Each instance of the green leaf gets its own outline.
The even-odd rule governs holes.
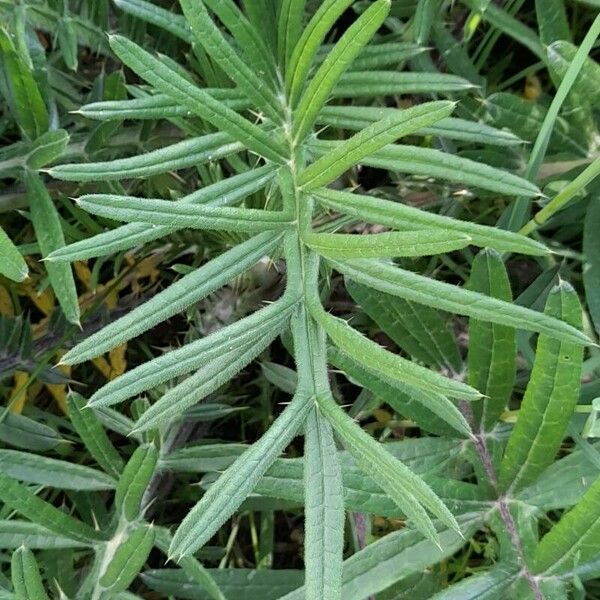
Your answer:
[[[346,71],[363,48],[370,40],[383,23],[390,10],[390,0],[377,0],[349,27],[319,68],[309,83],[297,106],[293,123],[293,137],[295,141],[303,140],[307,135],[313,126],[319,111],[329,98],[331,92],[338,82],[342,74]]]
[[[119,544],[105,570],[101,575],[99,583],[109,594],[113,594],[125,591],[142,569],[153,547],[155,535],[153,525],[142,524],[135,527],[132,531],[128,531],[123,541]]]
[[[596,61],[587,56],[575,82],[571,88],[572,92],[581,98],[595,106],[600,103],[600,66]],[[547,50],[549,63],[556,72],[561,80],[565,77],[570,64],[574,61],[578,51],[578,47],[567,41],[562,39],[549,45]]]
[[[439,545],[439,536],[425,509],[429,510],[450,528],[459,531],[459,526],[452,514],[426,483],[403,464],[387,452],[385,448],[363,431],[335,402],[331,396],[317,398],[319,409],[332,425],[346,448],[356,460],[359,467],[381,487],[408,517],[412,525],[416,528],[428,539]]]
[[[268,45],[274,53],[276,50],[276,27],[264,27],[265,23],[276,23],[276,4],[271,0],[241,0],[244,11],[257,31],[260,31]]]
[[[562,106],[571,92],[574,85],[596,40],[600,34],[600,16],[597,16],[593,21],[574,56],[573,60],[568,67],[547,112],[530,154],[525,175],[530,180],[534,180],[538,175],[548,148],[554,126]],[[503,214],[503,220],[507,229],[516,230],[523,226],[529,213],[530,203],[524,198],[520,198]]]
[[[415,473],[428,474],[445,473],[451,463],[457,459],[462,450],[462,441],[446,437],[424,438],[407,438],[402,441],[386,442],[385,447],[388,452],[400,460]],[[243,453],[248,449],[248,445],[231,443],[217,443],[186,446],[161,457],[161,466],[167,469],[183,473],[196,473],[223,472]],[[292,480],[299,482],[299,497],[301,502],[304,493],[303,482],[304,458],[278,458],[263,478],[284,479],[287,486]],[[351,488],[357,483],[357,492],[363,482],[370,486],[369,490],[375,490],[375,484],[367,478],[358,470],[349,452],[340,452],[340,459],[345,488]],[[352,507],[361,506],[360,496],[358,492],[352,501]]]
[[[380,69],[386,67],[392,66],[397,67],[403,62],[427,52],[427,49],[411,42],[386,42],[382,43],[370,44],[363,49],[350,67],[350,71],[364,71]],[[321,48],[323,52],[323,60],[332,48],[324,44]]]
[[[282,0],[279,15],[277,31],[278,33],[278,56],[280,65],[285,69],[289,63],[293,52],[302,34],[304,14],[306,6],[306,0]]]
[[[564,0],[536,0],[536,13],[541,42],[545,45],[549,45],[558,40],[570,40],[571,36],[569,24],[567,18]]]
[[[448,116],[454,110],[454,104],[449,102],[433,102],[420,105],[404,111],[399,111],[370,125],[349,139],[339,144],[330,152],[305,169],[300,175],[299,184],[305,192],[324,186],[338,178],[342,174],[361,160],[401,137],[408,135],[421,128],[434,123]]]
[[[228,42],[210,17],[204,4],[203,0],[180,0],[181,6],[189,24],[198,41],[209,55],[215,60],[246,96],[254,102],[255,106],[277,122],[280,122],[283,107],[275,94],[253,68],[244,62]],[[267,61],[264,57],[260,64],[267,65]],[[164,93],[169,93],[167,89],[162,89]],[[260,43],[260,38],[257,39],[256,43]],[[265,48],[262,53],[267,53]],[[243,49],[247,51],[247,45]],[[249,31],[246,26],[245,31]]]
[[[201,587],[208,595],[212,600],[227,600],[214,578],[204,566],[193,556],[187,556],[180,559],[179,565],[182,569],[176,572],[184,571],[190,582]],[[163,552],[167,555],[172,539],[169,530],[159,527],[155,527],[155,545]],[[143,579],[145,574],[141,574]]]
[[[273,136],[239,115],[187,80],[136,44],[121,36],[112,36],[110,39],[111,47],[117,56],[134,71],[159,91],[168,95],[190,110],[245,145],[249,150],[277,163],[283,163],[285,154],[281,146]],[[260,89],[265,87],[259,83]],[[196,14],[200,19],[200,13]],[[203,6],[202,11],[206,10]]]
[[[21,547],[13,553],[11,561],[11,577],[14,588],[16,600],[50,600],[44,589],[41,576],[37,562],[31,550]]]
[[[28,276],[28,267],[22,255],[1,227],[0,228],[0,273],[10,279],[19,282],[24,281]]]
[[[66,442],[55,430],[44,424],[19,414],[8,413],[0,423],[0,440],[4,443],[27,450],[44,452],[55,448],[62,442]]]
[[[145,492],[156,470],[158,459],[158,452],[154,444],[150,443],[138,447],[125,466],[116,488],[115,499],[115,506],[118,512],[122,514],[126,520],[132,522],[139,518],[143,510],[142,501]]]
[[[507,597],[508,589],[515,581],[518,577],[518,573],[513,572],[508,566],[500,564],[490,569],[478,574],[473,575],[447,588],[433,597],[434,600],[496,600]]]
[[[105,472],[113,478],[118,479],[124,468],[124,462],[110,440],[93,410],[86,408],[86,400],[77,393],[72,392],[68,398],[70,419],[81,440],[88,451]]]
[[[558,523],[542,538],[535,551],[530,569],[535,574],[559,575],[568,572],[578,565],[597,558],[600,551],[600,479],[597,479],[577,505],[563,516]]]
[[[0,472],[0,499],[8,506],[32,521],[59,535],[87,544],[94,543],[105,539],[105,534],[78,520],[39,498],[28,488]]]
[[[46,188],[37,174],[27,171],[25,177],[30,214],[42,256],[44,258],[57,249],[64,247],[64,238],[58,213]],[[70,265],[47,263],[45,266],[53,289],[67,320],[72,323],[79,323],[80,315],[77,290]]]
[[[58,165],[47,170],[52,177],[66,181],[93,182],[101,180],[108,181],[145,177],[208,163],[213,160],[217,160],[238,152],[242,149],[241,144],[232,141],[230,137],[223,133],[216,133],[189,139],[178,143],[129,158],[117,159],[105,162]]]
[[[579,396],[583,350],[577,342],[560,340],[546,334],[539,337],[534,366],[528,386],[520,408],[517,422],[509,440],[500,469],[499,482],[502,489],[516,490],[533,482],[545,468],[551,464],[560,446]],[[545,314],[562,319],[579,329],[582,323],[581,308],[577,294],[568,283],[563,282],[552,290],[547,302]]]
[[[431,367],[440,369],[447,368],[457,373],[462,370],[462,359],[455,340],[446,322],[438,312],[427,307],[414,305],[412,302],[374,290],[347,279],[344,284],[351,296],[394,342],[416,359]]]
[[[516,375],[516,333],[513,327],[472,319],[469,322],[469,339],[468,368],[470,385],[483,393],[485,397],[473,407],[477,420],[485,431],[492,428],[506,408],[511,397]],[[469,288],[473,291],[511,303],[512,295],[509,279],[501,256],[493,250],[485,249],[478,254],[472,264]]]
[[[245,92],[248,98],[254,97],[245,90],[255,81],[258,75],[261,79],[268,79],[273,86],[277,81],[277,77],[272,53],[260,32],[249,21],[233,0],[202,0],[217,16],[221,22],[231,33],[239,48],[243,50],[242,63],[246,65],[245,73],[246,79],[242,81],[238,78],[242,77],[239,71],[233,72],[228,69],[239,66],[236,53],[231,54],[229,47],[224,46],[226,43],[218,31],[211,30],[211,42],[215,42],[215,51],[213,55],[207,45],[207,37],[204,28],[201,28],[200,41],[206,50],[238,84],[239,89]],[[259,92],[265,97],[268,93],[263,90],[256,90],[251,88],[252,95]],[[276,103],[276,99],[271,95],[270,100]],[[203,26],[211,26],[206,21]],[[193,23],[191,28],[195,31]],[[232,63],[228,58],[234,59]]]
[[[230,569],[208,569],[207,571],[216,582],[226,598],[238,600],[279,600],[282,596],[302,584],[303,576],[303,571],[288,569],[261,569],[255,570],[238,568]],[[180,596],[182,588],[189,592],[188,597],[197,600],[206,600],[212,597],[205,590],[203,585],[195,581],[181,569],[156,569],[145,572],[142,576],[144,583],[151,589],[156,591],[164,597],[175,596]],[[250,0],[254,3],[259,0]]]
[[[292,215],[277,211],[271,211],[232,207],[211,207],[185,204],[163,200],[99,194],[83,196],[75,200],[78,206],[93,214],[115,220],[132,223],[142,222],[165,227],[171,230],[175,230],[184,228],[232,231],[253,233],[290,228]]]
[[[306,593],[304,597],[308,600],[338,600],[341,596],[342,570],[344,539],[344,508],[342,480],[337,451],[331,427],[315,406],[307,418],[305,438],[305,539],[304,543],[305,551]]]
[[[474,513],[458,517],[462,535],[453,530],[446,529],[438,524],[441,549],[417,532],[407,529],[393,532],[375,541],[354,554],[343,563],[343,574],[342,598],[365,598],[383,591],[393,584],[423,571],[459,550],[477,529],[481,522],[481,516]],[[303,600],[305,588],[301,588],[285,596],[280,600]]]
[[[600,237],[596,234],[600,225],[600,203],[596,202],[590,202],[584,220],[583,247],[587,265],[583,270],[583,279],[585,288],[587,307],[597,332],[600,332]]]
[[[115,480],[103,473],[92,468],[64,461],[20,451],[0,449],[0,472],[17,480],[40,485],[73,490],[105,490],[115,488]]]
[[[534,142],[539,134],[548,113],[547,108],[539,103],[532,102],[514,94],[500,92],[493,94],[485,99],[484,104],[490,120],[496,127],[508,129],[527,142]],[[587,156],[587,145],[565,119],[558,118],[551,129],[551,135],[549,142],[551,149],[567,149],[577,155]]]
[[[267,232],[242,243],[209,262],[154,296],[150,300],[81,342],[63,356],[63,362],[82,362],[98,356],[146,331],[159,323],[184,310],[207,296],[250,268],[264,256],[269,254],[280,243],[281,235]]]
[[[491,227],[434,214],[400,203],[369,196],[327,189],[321,189],[312,193],[318,202],[330,209],[373,223],[401,229],[426,229],[437,228],[441,230],[461,233],[471,238],[473,244],[482,247],[488,246],[502,252],[519,252],[525,254],[544,255],[549,252],[542,244],[518,234]]]
[[[67,14],[65,14],[62,19],[59,20],[57,33],[61,54],[67,68],[73,71],[76,71],[78,67],[78,44],[77,35],[72,18]]]
[[[27,62],[28,57],[21,56],[15,47],[12,40],[6,30],[0,28],[0,92],[7,104],[10,113],[17,123],[24,136],[30,140],[34,140],[46,132],[49,127],[49,118],[48,111],[39,88],[35,80],[31,69]]]
[[[528,49],[541,60],[545,60],[544,48],[536,33],[519,20],[511,15],[508,11],[486,0],[463,0],[461,1],[474,11],[485,21],[505,34],[524,46]]]
[[[169,555],[176,559],[192,553],[207,543],[252,491],[262,476],[277,457],[290,442],[306,418],[309,410],[314,406],[314,399],[300,396],[296,396],[262,438],[241,455],[208,491],[190,512],[179,526],[174,536]]]
[[[379,398],[387,403],[397,412],[412,419],[423,429],[439,435],[453,436],[457,432],[464,436],[469,436],[471,432],[469,425],[456,406],[444,396],[423,391],[402,381],[383,376],[381,372],[357,361],[347,354],[336,348],[330,348],[328,354],[331,363],[346,374],[350,381],[370,390]]]
[[[449,252],[467,247],[472,242],[470,238],[460,233],[451,233],[433,230],[423,231],[395,233],[391,232],[361,235],[347,234],[310,233],[304,235],[303,240],[310,248],[322,256],[329,258],[345,259],[360,258],[411,257],[427,256]]]
[[[172,231],[168,227],[160,226],[151,227],[143,223],[131,223],[80,241],[70,245],[51,254],[48,260],[71,261],[82,260],[98,256],[102,256],[141,245],[167,235]],[[192,205],[227,206],[235,203],[264,187],[272,181],[276,170],[272,165],[254,169],[245,173],[227,178],[216,183],[200,189],[182,198],[179,202]]]
[[[177,117],[189,117],[191,113],[187,107],[181,105],[166,94],[157,94],[133,99],[96,102],[85,105],[75,112],[87,118],[104,121],[129,119],[142,120],[167,119]],[[250,102],[235,89],[205,88],[202,90],[232,110],[241,110],[249,108]]]
[[[541,193],[535,185],[522,178],[503,170],[434,149],[405,145],[389,145],[360,160],[360,164],[393,171],[431,177],[506,195],[534,197]],[[324,154],[334,151],[346,142],[326,142],[320,140],[310,145],[320,154]]]
[[[24,546],[31,549],[49,549],[51,550],[69,548],[86,548],[87,544],[62,536],[47,529],[35,523],[13,519],[0,521],[0,548],[5,549],[14,549]]]
[[[526,504],[540,508],[546,512],[567,508],[577,504],[586,491],[597,479],[600,472],[600,466],[597,461],[599,447],[597,443],[593,446],[582,446],[547,467],[535,482],[519,491],[516,498]]]
[[[450,117],[442,119],[434,124],[417,130],[411,135],[444,137],[443,138],[495,146],[511,146],[522,144],[523,140],[510,132],[492,127],[483,123],[470,121],[463,119]],[[359,130],[387,116],[398,112],[403,109],[362,106],[327,106],[322,109],[317,118],[317,123],[321,125],[327,125],[337,128],[352,130]]]
[[[89,399],[90,406],[109,406],[127,399],[171,379],[190,372],[198,368],[207,361],[222,355],[224,351],[231,350],[231,340],[235,339],[238,347],[247,343],[256,342],[288,321],[296,303],[286,298],[278,301],[229,326],[175,350],[162,355],[137,367],[105,385]],[[69,364],[74,364],[77,360],[73,358]]]
[[[37,138],[30,148],[26,158],[25,164],[29,169],[36,170],[41,168],[48,164],[53,162],[61,156],[67,147],[70,137],[66,131],[62,129],[58,129],[46,133]]]
[[[170,389],[164,396],[145,411],[135,424],[135,431],[144,431],[180,417],[184,411],[217,390],[229,381],[268,347],[277,336],[282,333],[286,325],[285,321],[283,324],[270,330],[268,334],[243,344],[239,344],[231,351],[222,353],[211,360],[205,362],[197,372],[181,383]]]
[[[342,350],[370,369],[389,379],[398,380],[428,392],[471,400],[480,398],[480,393],[464,383],[447,378],[426,368],[392,353],[373,342],[351,327],[343,320],[328,314],[321,308],[311,307],[311,313],[313,317],[335,344]]]
[[[373,98],[383,96],[435,93],[440,94],[473,90],[476,86],[466,79],[452,75],[436,73],[419,73],[388,71],[352,71],[343,76],[333,90],[333,98]]]
[[[193,39],[193,35],[184,17],[167,10],[144,0],[113,0],[114,4],[119,8],[127,13],[154,25],[162,29],[171,33],[182,40],[191,43]]]
[[[421,304],[456,314],[460,314],[481,320],[530,331],[537,331],[555,339],[583,346],[593,343],[588,337],[571,324],[548,315],[481,294],[421,276],[385,263],[371,260],[333,261],[330,263],[339,271],[351,279],[378,290]]]
[[[304,87],[313,62],[328,32],[339,18],[353,2],[353,0],[324,0],[310,20],[293,50],[286,72],[286,88],[289,98],[289,102],[292,107],[296,106]]]

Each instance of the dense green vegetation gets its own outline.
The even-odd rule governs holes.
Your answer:
[[[598,0],[0,0],[0,217],[0,573],[0,600],[176,598],[230,600],[600,599],[600,404],[600,165],[598,123],[600,88]]]

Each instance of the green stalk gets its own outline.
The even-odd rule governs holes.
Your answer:
[[[550,218],[564,207],[571,199],[600,174],[600,157],[593,162],[583,172],[572,181],[558,194],[524,226],[521,229],[519,233],[527,236],[539,227],[544,225]]]

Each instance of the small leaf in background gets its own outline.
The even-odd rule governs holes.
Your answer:
[[[48,254],[65,246],[63,231],[61,227],[60,218],[47,190],[39,176],[30,172],[26,172],[25,177],[30,212],[34,228],[38,237],[41,252],[44,259]],[[79,323],[80,317],[78,298],[72,271],[70,265],[47,262],[45,266],[53,289],[67,320],[73,323]]]
[[[22,547],[13,552],[11,563],[11,576],[17,600],[50,600],[45,591],[38,565],[32,552],[26,548]]]
[[[456,342],[441,314],[434,310],[391,295],[372,290],[347,278],[345,285],[350,294],[391,339],[416,359],[430,366],[441,368],[449,368],[456,372],[461,372],[462,360]]]
[[[49,117],[47,108],[29,65],[23,56],[19,54],[6,30],[0,28],[0,90],[7,103],[25,138],[35,140],[49,129]]]
[[[552,530],[543,537],[534,554],[532,564],[532,573],[555,575],[567,573],[576,568],[579,564],[583,564],[597,557],[600,551],[599,534],[600,524],[598,520],[598,516],[600,509],[600,479],[598,479],[586,493],[576,507],[565,513]]]
[[[12,280],[17,282],[25,280],[28,276],[28,267],[23,257],[17,248],[0,226],[0,273]]]

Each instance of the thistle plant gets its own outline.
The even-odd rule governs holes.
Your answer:
[[[454,553],[484,525],[495,531],[501,550],[497,566],[438,593],[440,598],[565,597],[569,589],[597,572],[600,487],[586,480],[569,499],[548,498],[562,461],[553,466],[578,398],[584,347],[594,343],[582,329],[581,305],[569,283],[539,280],[539,296],[548,296],[545,312],[534,310],[534,300],[514,302],[503,258],[514,253],[547,260],[550,252],[543,242],[510,230],[465,221],[345,187],[345,174],[364,165],[464,185],[476,192],[514,199],[508,221],[520,223],[541,192],[532,180],[443,150],[399,142],[433,135],[511,148],[522,141],[512,133],[452,115],[476,87],[463,77],[433,72],[405,73],[385,68],[420,55],[414,44],[379,40],[392,25],[390,0],[361,3],[354,20],[332,45],[325,42],[353,0],[323,0],[308,19],[306,0],[282,0],[276,16],[268,1],[180,0],[182,16],[140,0],[115,0],[115,5],[190,44],[190,60],[204,71],[204,85],[187,68],[120,35],[109,36],[110,50],[144,83],[131,87],[133,99],[90,103],[76,110],[79,116],[102,121],[169,120],[189,136],[181,142],[122,159],[54,165],[45,172],[56,180],[112,185],[111,193],[87,194],[74,199],[81,210],[122,224],[51,252],[48,265],[63,265],[140,247],[185,229],[230,233],[237,243],[69,350],[60,361],[69,367],[94,359],[191,307],[267,258],[284,273],[285,287],[279,298],[232,324],[153,358],[105,384],[87,400],[72,394],[70,419],[81,441],[105,473],[80,471],[85,482],[101,477],[96,489],[115,489],[114,503],[97,529],[63,514],[12,478],[44,485],[39,473],[52,467],[76,477],[74,468],[39,461],[23,476],[23,456],[5,453],[0,499],[63,542],[93,551],[93,565],[75,592],[75,598],[129,598],[127,590],[156,544],[182,571],[184,580],[159,569],[143,574],[147,586],[176,597],[187,584],[200,586],[196,597],[226,598],[216,569],[208,573],[195,557],[253,493],[304,504],[304,586],[292,578],[275,598],[323,600],[369,597],[400,581],[408,594],[423,584],[414,577]],[[170,453],[166,441],[184,415],[254,361],[279,338],[294,359],[293,396],[262,438],[233,457],[172,534],[148,523],[151,479],[164,470],[218,473],[223,469],[199,467],[209,447],[189,447]],[[388,445],[373,439],[335,398],[334,371],[340,371],[437,436]],[[120,182],[218,162],[226,162],[229,175],[176,200],[130,196]],[[344,561],[345,510],[404,517],[406,528],[376,542]],[[332,279],[341,277],[351,297],[406,353],[391,352],[329,309]],[[456,286],[416,272],[410,260],[477,248],[467,286]],[[513,430],[498,424],[515,389],[517,330],[528,339],[539,333],[531,377]],[[12,555],[13,586],[18,597],[47,598],[34,556],[24,547]],[[468,370],[440,311],[469,318]],[[409,93],[454,99],[426,101],[406,108],[377,107],[373,98]],[[105,426],[131,436],[137,447],[126,465],[104,432]],[[538,542],[537,524],[549,510],[574,507]],[[477,484],[443,476],[449,460],[459,462]],[[304,457],[298,461],[279,458],[296,437],[304,436]],[[429,473],[419,452],[443,456],[444,467]],[[173,380],[173,385],[151,404],[138,397]],[[132,399],[136,420],[130,421],[113,408]],[[358,222],[379,226],[376,233],[352,234],[350,226]],[[394,560],[388,580],[369,564]],[[580,451],[577,476],[594,470]],[[435,2],[419,2],[420,18],[431,16]],[[209,64],[217,65],[230,81],[210,73]],[[24,524],[19,539],[36,543]]]

